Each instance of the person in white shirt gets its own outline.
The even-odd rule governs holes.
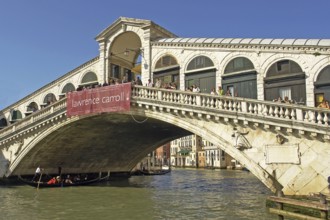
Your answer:
[[[193,92],[199,93],[200,92],[200,88],[198,86],[194,85],[193,86]]]
[[[155,86],[156,88],[160,88],[161,86],[161,80],[157,78],[156,81]]]
[[[32,180],[33,181],[39,180],[37,179],[39,178],[41,173],[41,169],[39,165],[36,169],[35,174]]]
[[[151,79],[148,79],[147,87],[148,86],[149,87],[153,87],[153,82],[152,84]]]

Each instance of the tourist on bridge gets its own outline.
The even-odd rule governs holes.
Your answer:
[[[141,80],[139,76],[138,76],[136,80],[136,85],[143,85]]]
[[[160,79],[157,78],[156,80],[155,87],[157,88],[161,88],[161,84],[162,84]]]
[[[210,93],[210,94],[215,95],[216,94],[215,89],[216,88],[213,88]]]
[[[192,93],[193,92],[199,93],[200,92],[200,88],[194,84],[193,87]]]
[[[220,85],[218,88],[218,94],[221,95],[225,95],[225,93],[222,87]]]
[[[227,88],[226,95],[227,96],[232,96],[231,92],[229,88]]]
[[[153,83],[152,83],[151,79],[148,79],[148,82],[146,86],[149,87],[153,87]]]
[[[319,108],[323,108],[330,109],[329,102],[327,100],[323,99],[322,103],[318,105]]]

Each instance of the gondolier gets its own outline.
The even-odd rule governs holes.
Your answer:
[[[39,165],[36,169],[35,174],[32,180],[33,181],[39,180],[37,179],[39,178],[41,173],[41,169]]]

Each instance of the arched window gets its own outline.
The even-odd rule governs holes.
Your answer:
[[[329,65],[324,68],[323,68],[319,74],[315,83],[315,106],[318,106],[324,99],[329,101],[330,99],[330,65]]]
[[[82,79],[81,84],[94,84],[98,82],[98,80],[96,74],[93,72],[89,72],[87,73],[86,73]]]
[[[271,65],[269,69],[266,74],[266,78],[264,79],[265,83],[265,100],[277,100],[280,96],[283,101],[287,96],[289,100],[295,103],[302,104],[306,104],[306,91],[305,74],[300,66],[295,62],[291,60],[281,60]]]
[[[271,66],[267,72],[267,77],[275,76],[292,74],[297,73],[301,73],[303,72],[301,68],[296,62],[289,60],[282,60],[275,63]]]
[[[177,61],[173,56],[169,55],[164,55],[166,56],[161,57],[156,63],[155,69],[158,69],[168,67],[174,66],[178,65]]]
[[[73,84],[71,83],[67,83],[63,88],[61,93],[64,94],[68,93],[69,92],[75,91],[75,88]]]
[[[213,67],[214,65],[211,59],[205,56],[199,56],[195,58],[188,64],[187,69],[187,71],[198,69],[206,68],[209,67]]]
[[[237,57],[230,61],[225,68],[224,74],[222,77],[222,88],[225,92],[225,94],[229,94],[233,96],[237,96],[247,98],[257,99],[257,72],[255,71],[253,63],[248,59],[244,57]],[[220,88],[217,89],[220,90]]]
[[[325,82],[326,84],[330,83],[330,65],[327,66],[321,70],[320,74],[318,75],[317,80],[319,82]]]
[[[254,69],[254,66],[252,62],[248,59],[244,57],[239,57],[230,61],[226,67],[224,72],[225,74],[230,73],[243,71],[247,70],[251,70]]]
[[[43,103],[48,105],[57,101],[55,95],[52,93],[48,93],[45,97]]]
[[[7,120],[5,118],[1,118],[3,119],[0,119],[0,129],[5,127],[9,124],[7,124]]]
[[[211,59],[205,56],[198,56],[191,60],[187,67],[187,71],[185,75],[185,85],[186,89],[190,88],[194,85],[198,87],[202,93],[209,93],[214,89],[215,89],[216,82],[215,75],[216,72],[214,64]]]
[[[35,102],[31,102],[27,107],[27,112],[34,112],[38,110],[38,104]]]
[[[18,110],[13,110],[11,113],[11,121],[9,122],[14,123],[17,121],[22,119],[22,113]]]
[[[177,89],[180,87],[179,82],[180,82],[179,78],[179,74],[180,68],[176,59],[171,55],[164,55],[156,62],[155,69],[153,73],[153,81],[155,85],[155,86],[160,87],[177,88]]]

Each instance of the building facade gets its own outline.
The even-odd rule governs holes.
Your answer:
[[[183,137],[170,142],[171,152],[171,166],[178,167],[183,167],[206,168],[212,168],[223,169],[232,166],[232,158],[217,146],[213,145],[211,142],[207,141],[196,135],[188,135],[190,136]]]

